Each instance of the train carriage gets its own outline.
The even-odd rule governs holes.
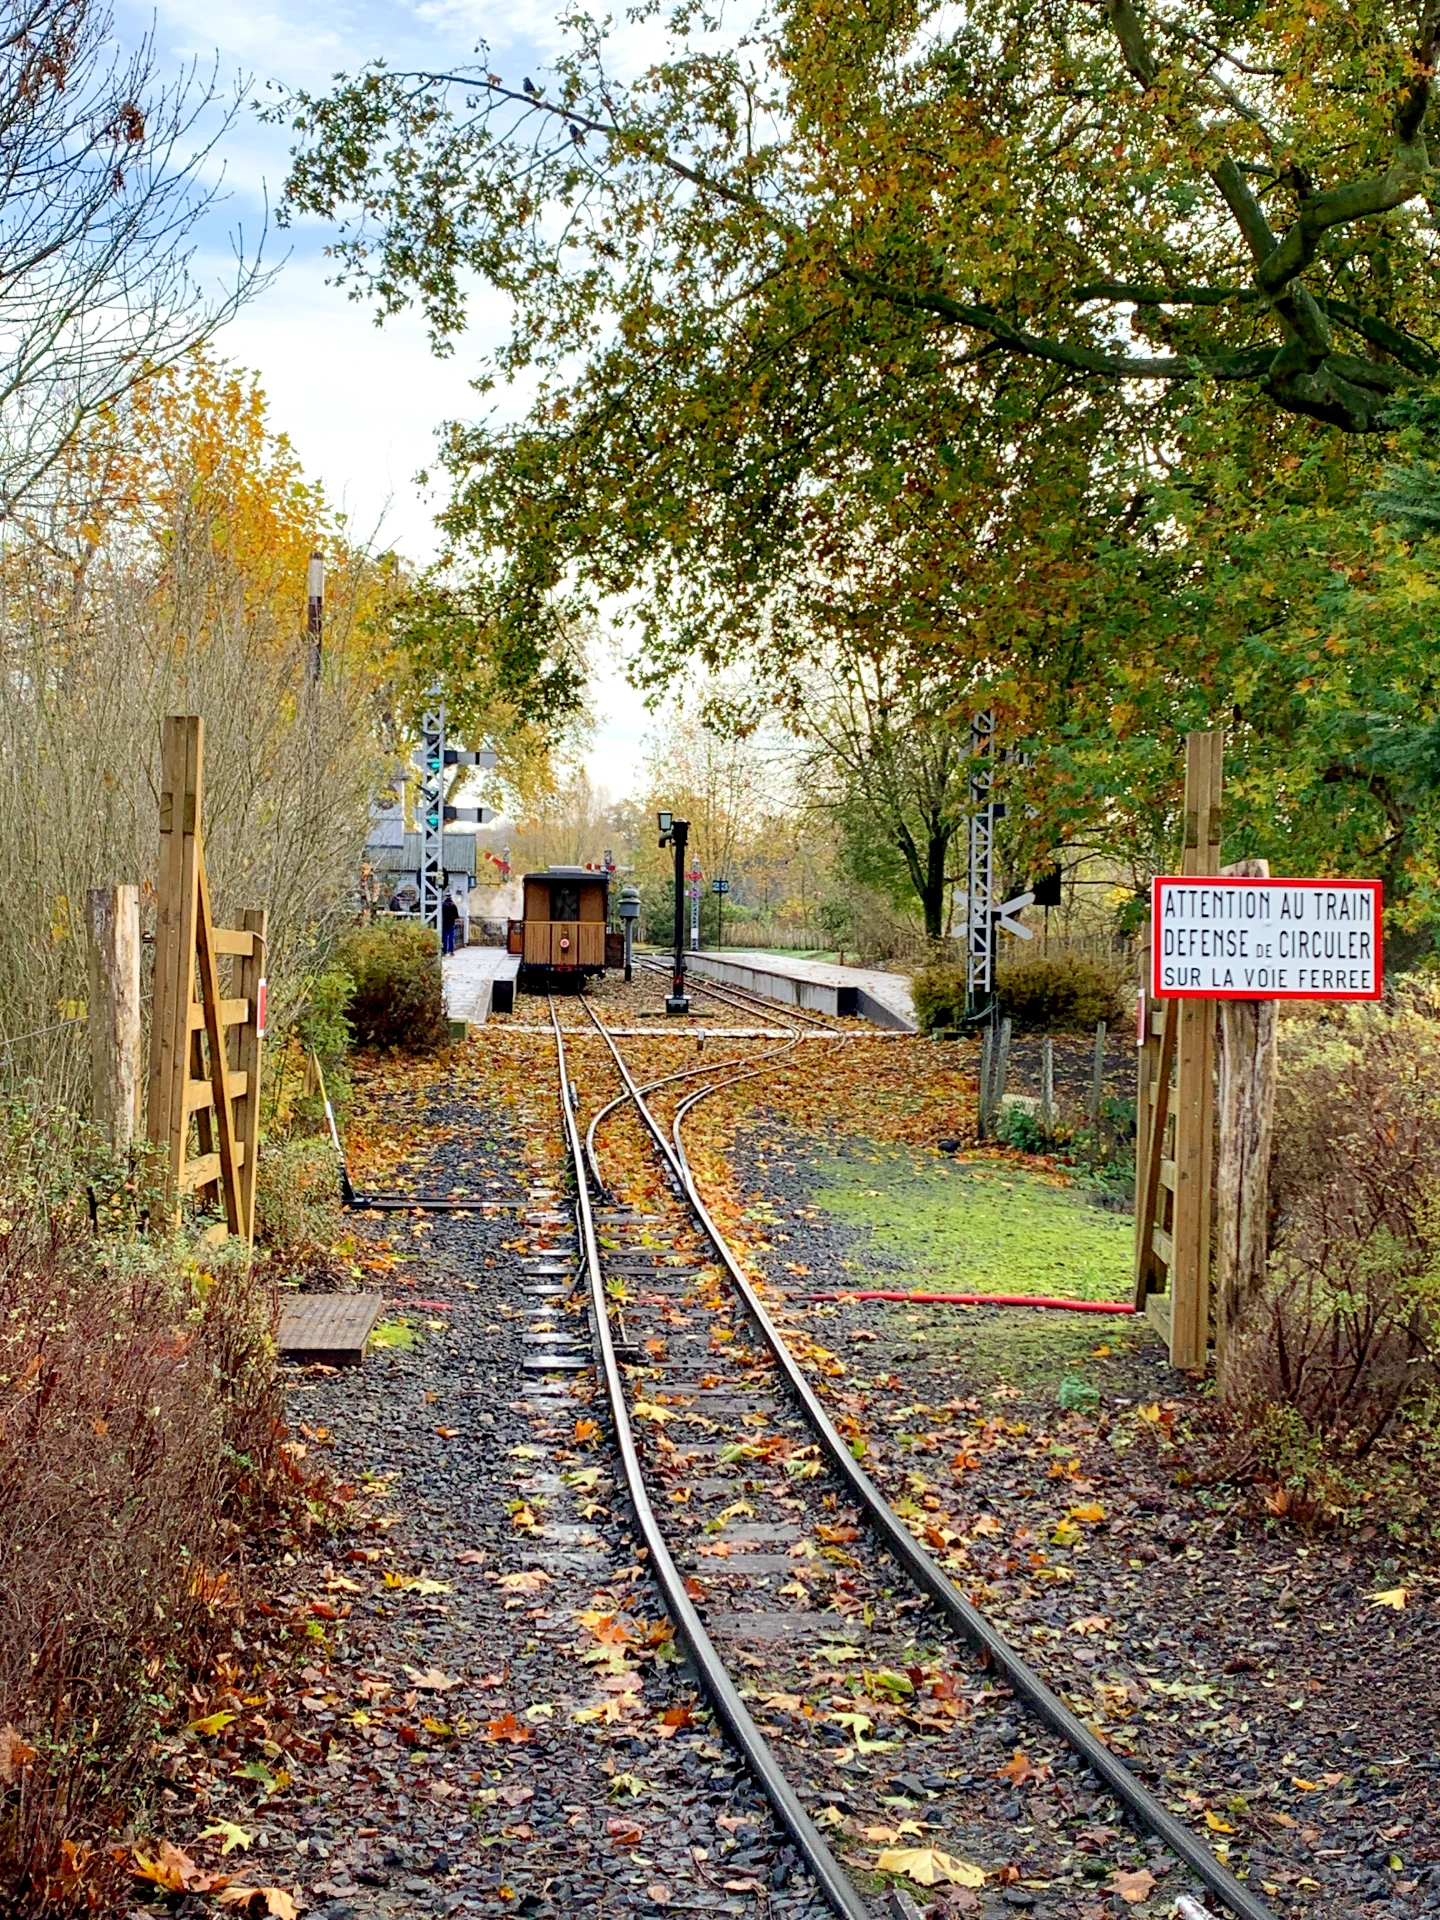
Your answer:
[[[523,877],[523,918],[509,921],[508,951],[520,957],[519,985],[526,989],[541,990],[603,974],[607,964],[621,964],[609,958],[609,947],[619,942],[623,961],[623,937],[608,933],[609,873],[585,867],[553,867]]]

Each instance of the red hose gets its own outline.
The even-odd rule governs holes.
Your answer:
[[[827,1291],[810,1294],[810,1300],[831,1302],[876,1300],[916,1304],[1021,1306],[1081,1312],[1132,1315],[1137,1311],[1133,1304],[1014,1294],[976,1294],[847,1289],[840,1292]]]

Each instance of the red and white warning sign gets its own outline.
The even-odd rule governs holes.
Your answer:
[[[1225,877],[1155,877],[1152,900],[1152,993],[1158,997],[1378,1000],[1382,991],[1382,882],[1370,880]]]

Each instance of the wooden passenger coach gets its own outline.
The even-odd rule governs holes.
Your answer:
[[[569,979],[578,981],[604,972],[607,962],[608,873],[586,868],[553,867],[523,878],[523,919],[509,921],[509,951],[521,958],[520,984],[539,987]]]

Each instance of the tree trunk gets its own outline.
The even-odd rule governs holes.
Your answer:
[[[1276,1076],[1276,1003],[1272,1000],[1226,1000],[1221,1002],[1222,1041],[1217,1178],[1216,1352],[1222,1390],[1235,1364],[1234,1329],[1262,1288],[1267,1268],[1269,1244],[1269,1180],[1273,1135]],[[1222,873],[1242,877],[1268,877],[1268,861],[1252,860],[1225,867]]]
[[[951,835],[932,833],[928,840],[925,879],[921,891],[921,901],[924,914],[926,937],[936,943],[944,937],[946,921],[946,865]]]

